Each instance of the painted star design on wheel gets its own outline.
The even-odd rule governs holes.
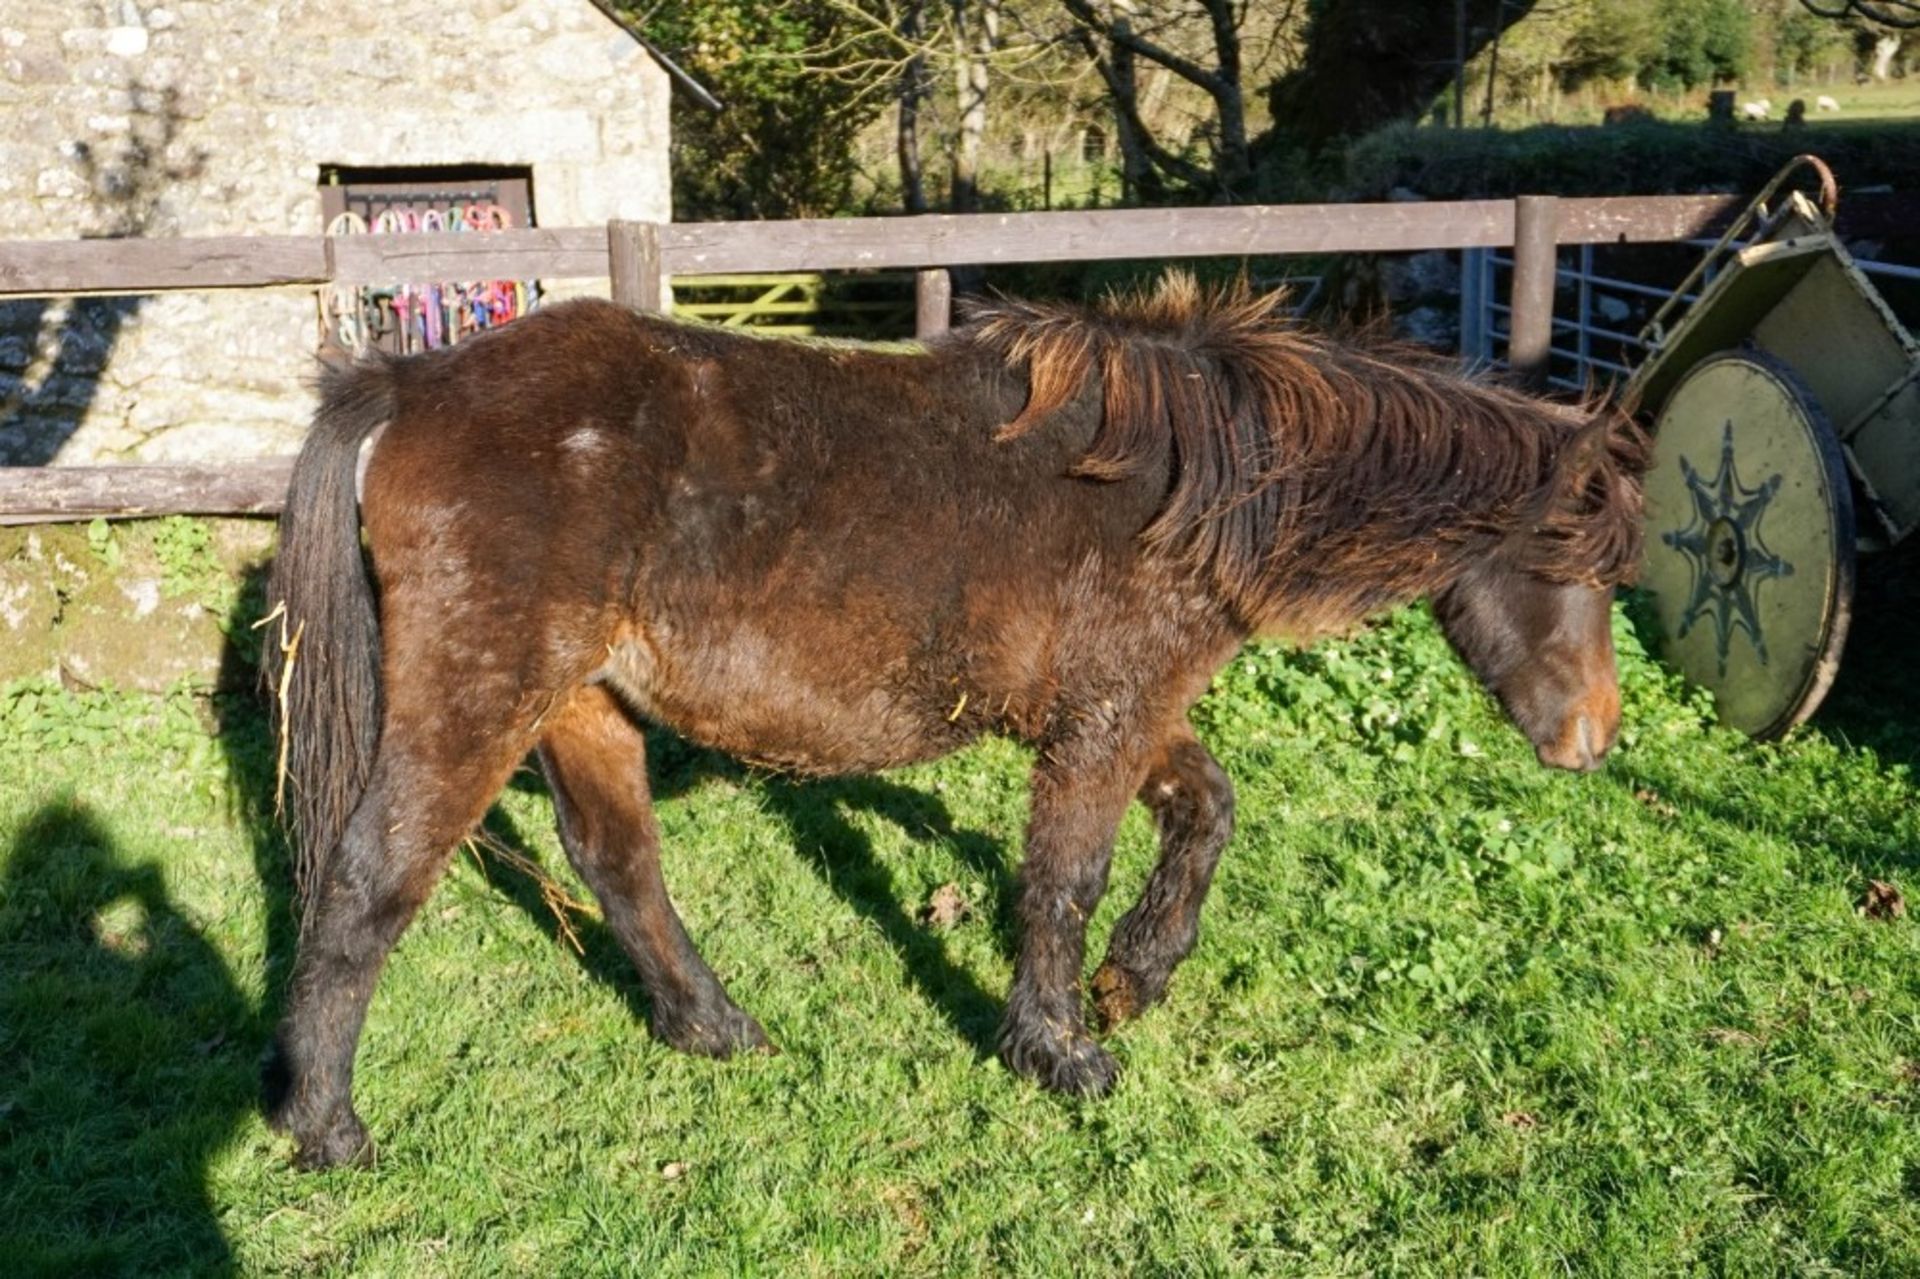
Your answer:
[[[1704,615],[1713,618],[1720,674],[1724,677],[1733,632],[1744,630],[1763,664],[1770,661],[1755,607],[1755,592],[1762,581],[1793,575],[1793,566],[1766,548],[1758,526],[1783,480],[1777,472],[1755,489],[1742,486],[1735,465],[1731,419],[1725,423],[1719,468],[1715,475],[1707,479],[1683,456],[1679,462],[1695,508],[1686,527],[1662,534],[1662,542],[1687,556],[1694,583],[1678,629],[1683,638]]]

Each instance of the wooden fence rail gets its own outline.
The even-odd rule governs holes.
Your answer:
[[[924,336],[947,327],[950,298],[947,266],[1135,258],[1274,255],[1514,247],[1514,333],[1545,332],[1550,321],[1557,245],[1668,242],[1699,236],[1740,205],[1732,195],[1224,207],[676,224],[614,221],[605,227],[518,229],[490,233],[0,242],[0,297],[115,295],[350,284],[378,286],[433,279],[608,279],[616,299],[658,310],[672,275],[904,268],[917,271],[917,330]],[[0,523],[175,513],[262,514],[276,512],[284,496],[288,459],[263,459],[217,466],[161,466],[0,468]]]
[[[1266,255],[1504,247],[1514,244],[1515,201],[1488,201],[1254,206],[674,224],[615,223],[610,227],[512,229],[488,234],[277,236],[0,242],[0,296],[123,294],[339,284],[384,286],[419,280],[504,278],[589,279],[640,271],[668,275],[895,268],[1149,257]],[[1558,200],[1553,237],[1560,244],[1670,241],[1698,234],[1735,205],[1734,196],[1568,199]]]
[[[291,474],[293,458],[279,457],[210,464],[0,467],[0,525],[89,520],[96,517],[129,518],[178,514],[213,515],[271,515],[279,512]]]

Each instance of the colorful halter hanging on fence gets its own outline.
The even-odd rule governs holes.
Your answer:
[[[535,281],[493,280],[484,282],[409,284],[385,288],[333,284],[320,291],[323,339],[358,354],[376,346],[405,353],[452,345],[469,334],[510,321],[538,307],[538,289]],[[455,204],[443,209],[385,208],[370,223],[357,213],[344,212],[331,219],[326,234],[486,233],[511,227],[511,215],[495,203]]]

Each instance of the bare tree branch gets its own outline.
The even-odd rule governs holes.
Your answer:
[[[918,127],[921,104],[931,93],[926,55],[916,50],[900,73],[896,147],[901,178],[903,203],[907,213],[926,213],[928,205],[921,165]],[[908,43],[918,42],[926,0],[909,0],[899,22],[899,34]]]
[[[1220,76],[1195,62],[1140,36],[1126,19],[1109,20],[1101,18],[1087,0],[1062,0],[1063,5],[1080,23],[1103,37],[1167,68],[1183,78],[1213,93],[1222,83]],[[1208,5],[1210,11],[1218,4],[1216,0]]]
[[[1191,185],[1206,186],[1210,177],[1206,170],[1169,150],[1157,142],[1139,112],[1137,88],[1123,58],[1110,57],[1100,49],[1091,32],[1082,29],[1079,34],[1083,49],[1106,85],[1118,118],[1123,154],[1135,151],[1153,167]]]
[[[1244,95],[1241,29],[1249,7],[1234,0],[1196,0],[1198,15],[1205,18],[1212,46],[1210,64],[1144,34],[1135,20],[1141,7],[1127,0],[1113,0],[1096,8],[1095,0],[1061,0],[1062,6],[1078,25],[1081,47],[1099,71],[1111,94],[1131,182],[1143,188],[1153,170],[1181,183],[1220,195],[1234,195],[1251,173]],[[1211,171],[1156,139],[1139,106],[1130,64],[1135,55],[1151,61],[1206,93],[1213,103],[1212,118],[1206,122],[1215,148]],[[1161,27],[1172,35],[1176,22],[1189,27],[1197,10],[1182,5]]]
[[[1800,0],[1804,7],[1819,17],[1836,20],[1856,16],[1887,27],[1904,30],[1920,29],[1920,0]]]

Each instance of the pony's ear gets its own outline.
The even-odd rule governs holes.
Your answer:
[[[1604,585],[1629,583],[1637,572],[1641,546],[1643,509],[1641,479],[1650,458],[1650,443],[1634,422],[1616,407],[1602,404],[1592,407],[1590,419],[1570,436],[1558,453],[1530,516],[1515,531],[1532,570],[1555,580]]]
[[[1560,500],[1576,502],[1597,481],[1605,484],[1617,477],[1636,483],[1646,471],[1651,455],[1650,441],[1628,413],[1604,403],[1594,406],[1590,420],[1575,431],[1556,459],[1553,490]]]

